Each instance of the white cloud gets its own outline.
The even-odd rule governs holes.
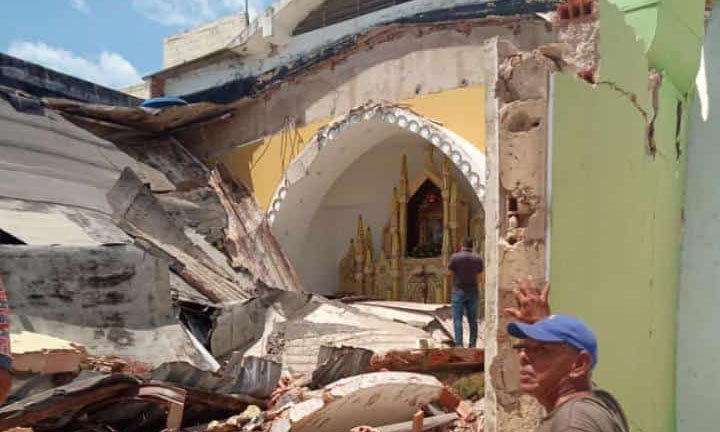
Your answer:
[[[120,88],[140,82],[142,78],[133,65],[118,53],[103,51],[97,59],[87,59],[61,48],[51,46],[43,42],[15,41],[9,46],[8,54],[85,80],[112,88]]]
[[[72,0],[71,3],[72,7],[77,10],[83,13],[87,14],[91,13],[89,7],[86,2],[86,0]]]
[[[194,26],[228,15],[244,10],[246,0],[132,0],[132,4],[135,9],[147,18],[159,23],[170,26]],[[268,0],[249,0],[249,10],[251,18],[257,15],[258,11],[262,9],[272,1]]]

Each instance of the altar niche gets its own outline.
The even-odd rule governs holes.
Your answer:
[[[364,295],[383,299],[432,303],[444,303],[450,300],[450,278],[446,270],[450,255],[456,251],[460,242],[466,235],[474,238],[477,252],[482,253],[484,241],[484,218],[482,210],[471,213],[470,197],[465,197],[452,175],[449,160],[442,153],[440,166],[435,162],[434,147],[428,146],[426,162],[423,170],[411,180],[408,176],[407,158],[404,154],[400,165],[400,180],[393,190],[389,213],[389,220],[385,226],[375,230],[365,225],[362,215],[358,216],[356,234],[350,239],[349,248],[339,265],[339,275],[341,295]],[[375,257],[373,231],[380,233],[380,255]]]
[[[418,190],[410,199],[408,205],[408,231],[407,256],[413,258],[429,258],[441,256],[443,241],[443,213],[442,190],[430,180],[425,180]]]

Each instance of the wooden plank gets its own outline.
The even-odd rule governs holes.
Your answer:
[[[231,256],[233,268],[245,268],[251,271],[254,277],[263,281],[266,285],[293,292],[302,292],[300,280],[276,239],[272,233],[264,213],[259,207],[249,189],[241,182],[235,180],[227,168],[223,164],[219,164],[211,173],[209,184],[216,192],[222,205],[228,214],[228,226],[225,234],[227,253]]]
[[[424,418],[424,413],[421,409],[413,416],[412,425],[412,432],[422,432],[423,430]]]
[[[421,430],[426,431],[439,427],[447,425],[458,419],[458,415],[455,413],[450,413],[424,419]],[[413,432],[413,428],[414,420],[406,422],[383,426],[376,428],[378,432]]]

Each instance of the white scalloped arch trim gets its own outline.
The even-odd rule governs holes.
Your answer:
[[[272,225],[290,189],[307,174],[318,154],[340,136],[350,126],[364,121],[381,120],[388,124],[404,129],[421,137],[445,154],[470,184],[481,204],[484,204],[486,189],[486,162],[485,155],[471,143],[443,127],[407,109],[396,106],[385,106],[375,105],[354,110],[319,130],[287,169],[274,194],[267,211],[268,220]]]

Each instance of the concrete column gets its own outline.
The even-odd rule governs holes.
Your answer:
[[[515,304],[513,292],[515,279],[532,276],[539,281],[546,280],[546,201],[547,109],[549,73],[554,70],[553,62],[538,53],[519,53],[506,43],[500,42],[498,48],[499,73],[496,98],[488,101],[488,127],[487,156],[489,176],[485,209],[486,215],[486,372],[486,432],[533,431],[539,419],[537,403],[531,398],[521,395],[519,389],[519,363],[506,330],[509,320],[502,315],[502,310]]]

